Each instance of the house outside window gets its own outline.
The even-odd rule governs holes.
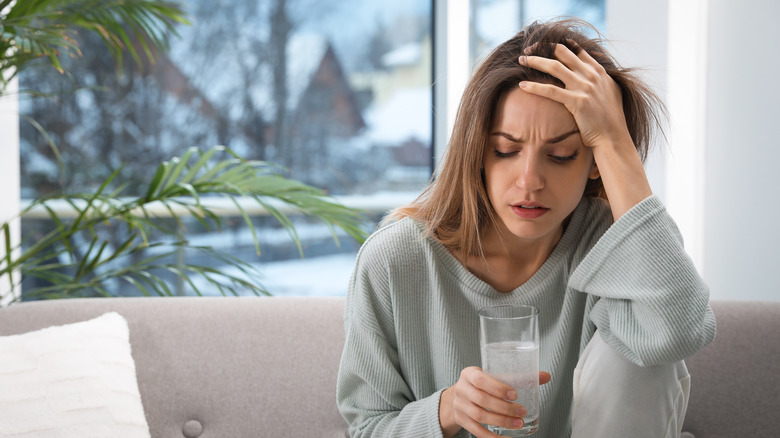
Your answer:
[[[444,42],[434,40],[434,2],[369,0],[356,2],[309,0],[186,0],[193,24],[179,29],[180,37],[171,36],[171,50],[142,70],[127,63],[120,77],[98,41],[84,40],[84,56],[67,66],[72,78],[33,68],[20,76],[20,89],[46,87],[53,99],[21,99],[21,112],[41,124],[60,150],[65,171],[61,171],[46,137],[22,119],[20,140],[22,199],[36,197],[60,190],[91,190],[121,166],[120,179],[138,187],[152,178],[156,165],[194,146],[205,149],[221,143],[248,159],[266,160],[283,166],[291,177],[323,189],[350,205],[362,206],[362,199],[386,201],[370,212],[377,223],[387,209],[413,200],[429,180],[438,151],[433,149],[434,89],[433,54]],[[240,218],[230,219],[219,233],[200,228],[195,220],[184,224],[190,242],[220,249],[257,265],[264,277],[259,280],[273,295],[344,295],[359,244],[342,234],[337,246],[327,228],[300,216],[293,219],[303,242],[303,259],[285,231],[268,216],[254,217],[262,254],[257,255],[249,231]],[[578,14],[600,26],[604,18],[604,0],[523,1],[519,0],[471,0],[470,54],[474,62],[533,18]],[[22,235],[40,232],[53,225],[37,219],[23,219]],[[191,294],[185,283],[178,282],[178,294]]]

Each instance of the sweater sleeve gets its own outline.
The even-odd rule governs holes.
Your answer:
[[[338,375],[337,402],[340,411],[350,426],[351,438],[370,437],[404,437],[421,436],[438,438],[442,436],[439,420],[439,405],[441,390],[418,400],[406,381],[400,368],[389,288],[391,283],[387,273],[387,261],[379,244],[367,244],[361,249],[348,289],[345,311],[345,323],[346,339]]]
[[[683,247],[682,236],[661,202],[654,196],[650,196],[637,205],[615,222],[601,237],[576,269],[569,281],[570,288],[597,296],[598,300],[590,311],[589,318],[599,330],[606,343],[631,361],[641,366],[675,362],[690,356],[714,339],[716,327],[714,315],[709,306],[709,291]]]

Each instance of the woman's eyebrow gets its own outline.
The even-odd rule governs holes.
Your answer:
[[[516,143],[520,143],[524,140],[517,138],[516,138],[509,134],[504,132],[498,131],[490,133],[490,136],[501,136],[511,141]]]
[[[575,134],[578,134],[578,128],[573,130],[565,133],[547,140],[546,141],[547,144],[553,144],[558,143]]]
[[[543,141],[548,144],[553,144],[558,143],[575,134],[579,133],[578,128],[573,130]],[[492,136],[501,136],[513,142],[517,143],[521,143],[524,141],[522,139],[513,137],[511,134],[501,131],[497,131],[490,134]]]

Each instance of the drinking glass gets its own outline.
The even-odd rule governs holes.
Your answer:
[[[518,393],[518,398],[513,401],[527,408],[527,415],[523,418],[524,426],[520,429],[509,429],[497,426],[487,425],[488,430],[504,437],[521,437],[533,434],[538,430],[540,406],[539,385],[539,336],[538,309],[532,306],[522,305],[504,305],[485,308],[478,312],[480,320],[480,340],[482,367],[486,373],[511,386]]]

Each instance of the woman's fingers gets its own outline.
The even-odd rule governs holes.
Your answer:
[[[482,409],[475,405],[466,411],[471,414],[467,416],[462,426],[476,436],[487,436],[491,437],[495,435],[487,430],[483,425],[488,425],[497,426],[509,429],[518,429],[523,427],[524,423],[521,418],[512,418],[508,417]]]
[[[452,409],[457,423],[478,437],[491,437],[495,436],[481,425],[488,424],[512,429],[521,428],[524,424],[522,418],[528,413],[524,407],[510,401],[516,399],[517,393],[509,386],[488,375],[478,367],[470,367],[463,370],[459,379],[453,387]]]
[[[519,62],[524,65],[549,74],[564,82],[564,88],[553,84],[530,81],[521,81],[520,86],[524,91],[553,100],[564,105],[575,118],[582,141],[586,146],[595,147],[599,145],[621,141],[626,138],[627,127],[622,107],[622,94],[620,88],[604,68],[593,57],[583,50],[576,55],[564,45],[559,44],[554,48],[555,59],[536,56],[521,56]]]
[[[580,47],[576,42],[572,40],[568,40],[571,46],[575,48],[577,52],[576,56],[585,63],[593,67],[597,71],[605,71],[603,66],[588,52]]]
[[[517,417],[522,417],[527,414],[527,410],[523,407],[511,402],[517,398],[518,394],[512,387],[492,377],[480,369],[475,367],[464,369],[466,379],[471,383],[470,387],[466,387],[470,401],[478,406],[503,415]]]
[[[583,64],[586,65],[588,64],[587,60],[582,58],[577,54],[576,54],[566,46],[562,44],[558,44],[555,46],[554,53],[555,59],[559,61],[569,69],[573,71],[583,68]],[[588,53],[585,51],[580,49],[579,54]]]
[[[593,81],[597,80],[607,73],[604,69],[587,51],[580,49],[577,55],[566,46],[562,44],[556,44],[554,51],[554,59],[545,57],[524,55],[519,58],[519,64],[524,65],[549,74],[557,78],[563,82],[567,89]]]
[[[524,81],[519,84],[520,88],[527,92],[547,98],[563,104],[571,111],[573,111],[569,104],[570,94],[567,90],[556,85],[530,81]]]
[[[559,79],[567,85],[576,80],[576,76],[572,68],[566,65],[561,60],[535,56],[522,56],[518,59],[520,64],[549,74]],[[576,60],[577,58],[573,54],[572,55]]]
[[[539,383],[540,385],[545,384],[551,381],[551,376],[548,372],[540,371],[539,376]]]

